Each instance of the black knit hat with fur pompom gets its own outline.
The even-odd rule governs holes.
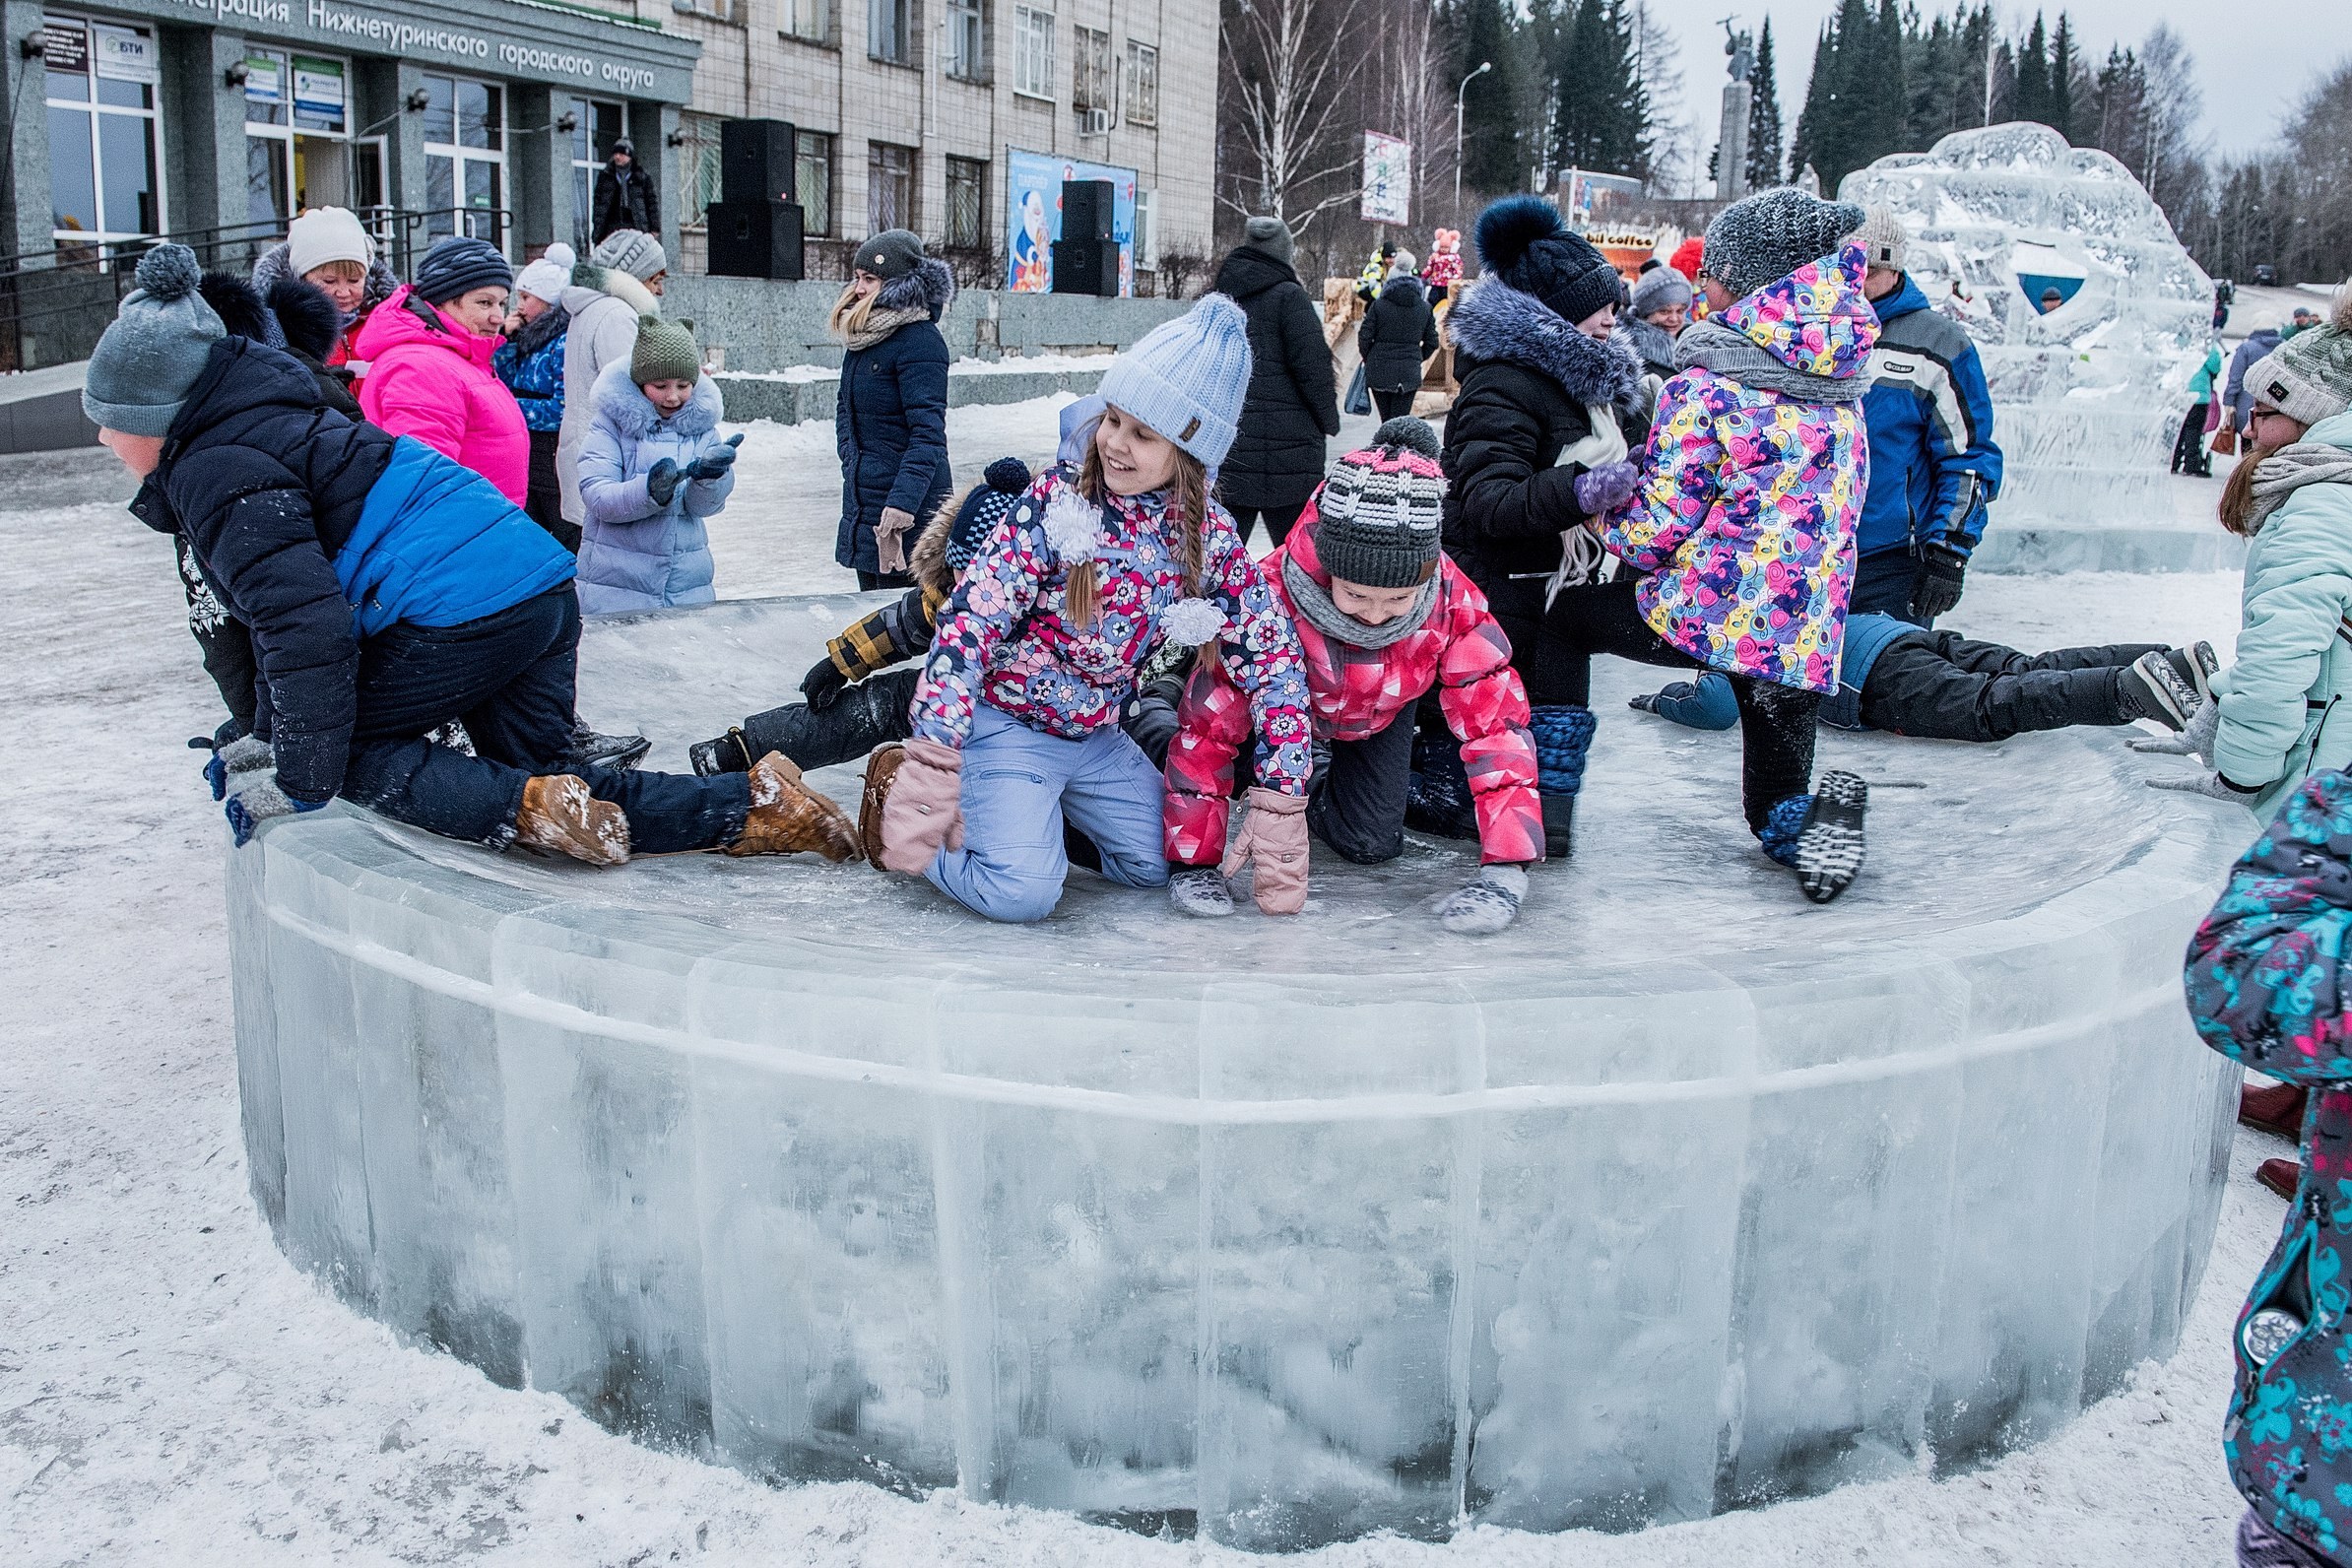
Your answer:
[[[1613,268],[1594,245],[1568,229],[1555,206],[1539,197],[1525,194],[1496,201],[1479,214],[1475,230],[1476,245],[1484,268],[1514,289],[1534,296],[1572,325],[1618,302],[1620,282]]]

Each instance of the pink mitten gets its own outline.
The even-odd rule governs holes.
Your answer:
[[[882,818],[882,864],[889,870],[916,876],[926,874],[941,848],[961,849],[963,838],[959,805],[961,752],[939,743],[915,738],[906,743],[903,760],[889,787]]]
[[[1290,915],[1300,912],[1306,897],[1309,857],[1308,829],[1304,817],[1307,798],[1254,786],[1247,793],[1248,808],[1241,830],[1231,844],[1220,870],[1230,880],[1244,864],[1254,863],[1253,897],[1261,913],[1269,915]]]

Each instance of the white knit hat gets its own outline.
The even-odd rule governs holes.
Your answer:
[[[522,268],[515,278],[515,289],[551,303],[557,301],[564,288],[569,286],[576,263],[576,254],[569,244],[558,241],[550,244],[542,255]]]
[[[351,261],[366,269],[374,260],[375,245],[355,214],[348,209],[330,206],[309,209],[292,222],[288,229],[289,263],[294,276],[301,278],[314,269],[332,262]]]
[[[1905,269],[1908,237],[1906,230],[1889,206],[1879,202],[1866,208],[1865,221],[1853,236],[1854,241],[1864,248],[1868,267],[1900,271]]]

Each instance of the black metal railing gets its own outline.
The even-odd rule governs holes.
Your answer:
[[[86,359],[134,282],[137,259],[159,243],[173,242],[189,245],[207,270],[248,271],[259,256],[285,238],[284,222],[266,222],[180,230],[131,239],[65,240],[47,249],[0,255],[0,370],[33,369]],[[513,216],[505,210],[419,211],[374,207],[357,211],[392,271],[405,278],[428,245],[453,232],[469,233],[503,246]]]

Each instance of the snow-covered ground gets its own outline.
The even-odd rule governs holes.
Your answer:
[[[554,1397],[501,1391],[454,1359],[408,1348],[341,1306],[280,1257],[248,1202],[237,1124],[220,876],[225,835],[182,739],[213,728],[218,706],[185,635],[168,546],[120,508],[129,487],[95,453],[0,460],[0,668],[15,762],[0,777],[0,942],[9,987],[0,1073],[0,1536],[11,1564],[589,1563],[1171,1565],[1229,1554],[1031,1513],[836,1485],[778,1488],[610,1436]],[[1444,1546],[1377,1539],[1312,1553],[1313,1568],[1440,1564],[1471,1568],[2013,1564],[2130,1568],[2224,1561],[2238,1508],[2218,1456],[2232,1314],[2274,1232],[2281,1206],[2251,1180],[2253,1164],[2288,1145],[2241,1130],[2215,1250],[2181,1351],[2042,1446],[1940,1484],[1921,1476],[1629,1536],[1470,1534]],[[830,557],[837,480],[829,428],[757,426],[747,444],[738,503],[714,525],[722,593],[737,595],[845,586]],[[2235,623],[2235,575],[1974,579],[1955,623],[2027,646],[2143,636],[2228,640]],[[1007,450],[1041,459],[1053,445],[1052,402],[955,411],[948,425],[961,478]]]

